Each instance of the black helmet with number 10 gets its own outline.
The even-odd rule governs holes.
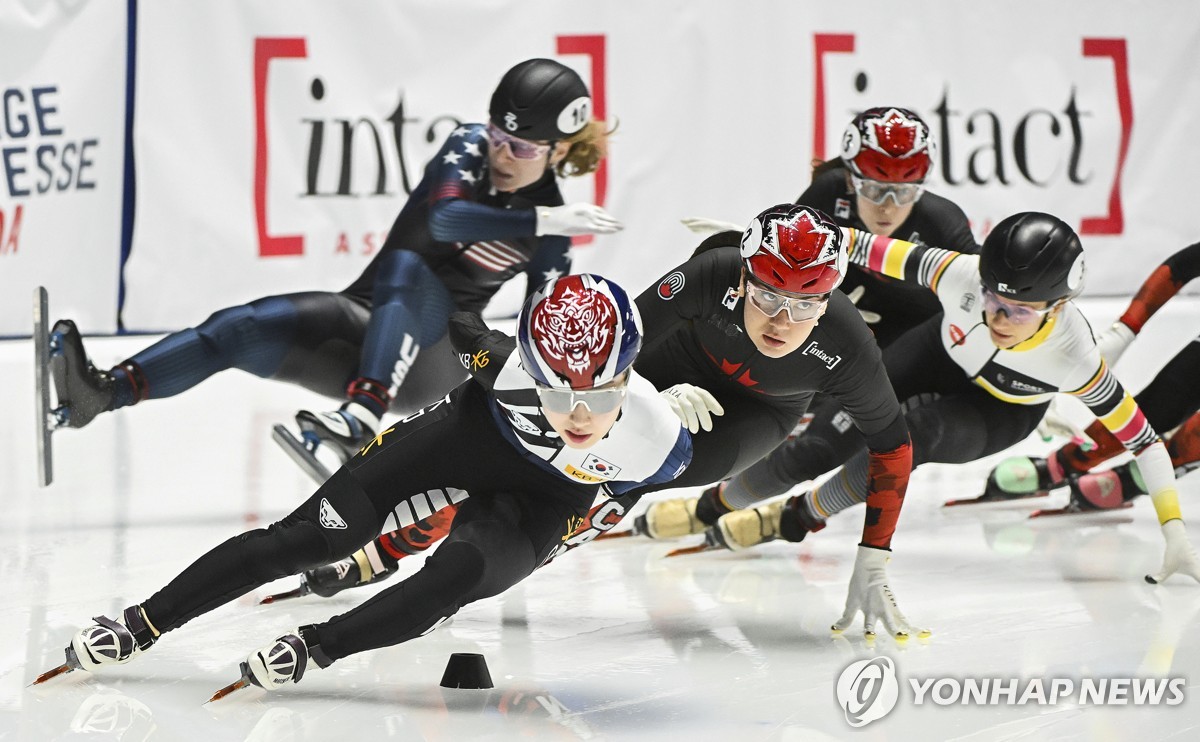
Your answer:
[[[980,255],[980,273],[984,286],[1000,297],[1025,302],[1053,302],[1076,295],[1082,290],[1085,268],[1083,252],[1078,236],[1072,228],[1060,219],[1048,214],[1036,212],[1023,212],[1005,218],[995,226],[984,241]]]
[[[525,61],[515,66],[504,75],[491,98],[489,116],[492,123],[501,130],[513,136],[528,140],[560,141],[578,132],[591,120],[591,98],[587,87],[577,73],[565,65],[550,59],[537,58]]]

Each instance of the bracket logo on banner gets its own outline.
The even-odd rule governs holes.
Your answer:
[[[1060,45],[1054,59],[1059,68],[1041,84],[1025,86],[1016,94],[1002,77],[1009,69],[996,73],[986,49],[975,56],[981,63],[951,65],[938,90],[915,88],[907,78],[914,70],[895,65],[892,46],[858,38],[859,34],[831,34],[815,33],[813,154],[823,160],[838,143],[843,126],[856,112],[872,106],[899,105],[918,111],[930,126],[937,143],[934,165],[938,189],[954,200],[963,188],[978,188],[990,193],[1028,193],[1028,201],[1046,203],[1045,210],[1065,212],[1066,205],[1083,204],[1085,212],[1075,223],[1081,235],[1122,235],[1125,230],[1121,183],[1133,125],[1129,67],[1125,38],[1075,39]],[[988,213],[984,231],[1002,214]]]

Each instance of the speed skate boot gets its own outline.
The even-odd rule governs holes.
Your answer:
[[[699,497],[666,499],[653,502],[649,505],[645,513],[635,519],[633,530],[639,535],[645,535],[655,539],[670,539],[703,532],[706,528],[715,524],[720,517],[731,510],[724,503],[720,495],[722,483],[706,489]]]
[[[1056,467],[1060,473],[1056,476],[1048,459],[1039,457],[1014,456],[1000,462],[989,475],[984,494],[977,499],[981,501],[995,501],[1048,495],[1049,491],[1068,484],[1062,473],[1062,467]]]
[[[112,408],[115,392],[115,382],[111,373],[98,370],[87,357],[80,334],[74,322],[70,320],[58,320],[51,330],[49,365],[55,388],[57,399],[55,414],[62,426],[80,428],[86,425],[100,413]]]
[[[331,597],[347,589],[373,584],[387,579],[396,573],[399,559],[422,553],[447,535],[457,510],[456,504],[433,513],[428,517],[398,530],[383,534],[345,559],[305,571],[299,588],[267,597],[262,602],[267,604],[314,594],[323,597]]]
[[[344,560],[303,572],[303,578],[311,593],[324,597],[330,597],[348,588],[364,586],[386,580],[396,573],[399,559],[422,553],[439,540],[447,535],[457,510],[457,506],[450,506],[439,511],[402,529],[383,534]]]
[[[715,525],[706,532],[706,542],[713,546],[725,548],[736,551],[780,538],[793,542],[801,542],[808,533],[818,531],[825,527],[825,522],[812,513],[803,496],[797,496],[766,503],[753,508],[732,511],[720,517]]]
[[[1065,510],[1072,511],[1089,511],[1121,508],[1135,498],[1148,493],[1135,462],[1131,462],[1106,471],[1090,473],[1070,478],[1070,503]]]
[[[323,446],[334,452],[343,464],[355,455],[373,438],[381,420],[364,406],[354,402],[348,402],[336,411],[319,413],[303,410],[296,414],[295,419],[300,430],[304,444],[311,452]]]
[[[387,579],[396,572],[398,560],[385,554],[380,554],[377,545],[373,542],[345,559],[303,572],[303,578],[310,592],[321,597],[331,597],[349,588],[369,585]]]
[[[638,535],[644,535],[657,539],[675,538],[700,532],[706,527],[696,516],[696,508],[699,498],[672,498],[651,502],[644,513],[635,518],[633,528]]]
[[[250,654],[240,665],[243,678],[250,683],[266,690],[275,690],[288,683],[298,683],[303,677],[311,661],[321,668],[328,667],[332,662],[321,649],[311,628],[305,625],[281,636],[270,644]]]
[[[68,665],[78,665],[78,669],[94,672],[101,667],[124,664],[152,646],[156,639],[139,606],[135,605],[124,609],[120,622],[101,616],[93,619],[96,623],[77,631],[66,651]]]

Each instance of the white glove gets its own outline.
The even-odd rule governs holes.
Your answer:
[[[1134,339],[1135,335],[1131,329],[1122,322],[1118,321],[1101,333],[1096,339],[1098,349],[1109,366],[1114,366]]]
[[[865,322],[869,324],[874,324],[879,322],[882,318],[880,314],[867,310],[857,309]],[[846,295],[856,307],[858,302],[865,293],[865,287],[860,285]]]
[[[840,633],[850,626],[860,611],[864,614],[864,630],[869,637],[874,635],[877,620],[882,619],[888,632],[897,639],[902,641],[915,634],[922,638],[930,636],[929,630],[913,628],[898,607],[895,597],[888,585],[885,567],[890,558],[891,551],[860,545],[858,551],[844,612],[842,616],[831,628],[836,633]]]
[[[733,231],[741,232],[745,230],[745,226],[724,221],[698,217],[689,217],[681,219],[681,223],[693,232],[700,234],[706,234],[732,230]]]
[[[724,409],[716,399],[705,389],[686,383],[681,383],[659,393],[668,403],[675,414],[691,433],[698,433],[701,428],[706,431],[712,431],[712,415],[724,415]]]
[[[580,202],[556,207],[540,206],[536,207],[537,224],[535,232],[536,236],[553,235],[572,236],[590,234],[611,234],[623,229],[623,225],[602,208],[593,204]]]
[[[1070,415],[1063,395],[1056,395],[1052,400],[1042,420],[1037,427],[1037,431],[1044,441],[1048,442],[1057,436],[1063,437],[1087,444],[1093,448],[1095,444],[1076,420]]]
[[[1161,525],[1166,544],[1163,565],[1158,574],[1145,576],[1146,581],[1152,584],[1161,583],[1173,574],[1178,573],[1189,576],[1200,582],[1200,561],[1188,537],[1183,521],[1179,519],[1173,519]]]

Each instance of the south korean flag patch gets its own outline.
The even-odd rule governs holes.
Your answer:
[[[597,477],[607,480],[614,480],[620,472],[621,468],[593,454],[589,454],[585,459],[581,465],[581,469]]]

